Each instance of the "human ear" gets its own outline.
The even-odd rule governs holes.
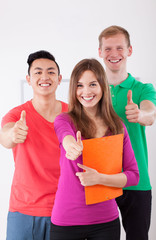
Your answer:
[[[131,56],[133,51],[132,50],[132,46],[130,45],[128,50],[129,52],[128,51],[128,56]]]
[[[60,84],[62,80],[62,75],[59,75],[58,78],[58,84]]]
[[[30,76],[28,74],[26,77],[26,81],[27,81],[30,86],[31,84]]]
[[[99,57],[102,58],[103,58],[101,48],[99,47],[98,49]]]

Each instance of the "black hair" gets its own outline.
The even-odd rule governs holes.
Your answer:
[[[58,69],[58,75],[60,75],[60,70],[59,66],[55,60],[55,58],[52,54],[47,51],[43,50],[41,50],[30,54],[28,57],[27,62],[29,66],[28,67],[28,73],[30,76],[30,69],[33,62],[34,61],[38,59],[44,58],[42,59],[48,59],[54,61]]]

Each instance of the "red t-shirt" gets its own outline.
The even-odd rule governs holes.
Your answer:
[[[9,211],[15,212],[16,211],[20,212],[24,214],[35,216],[51,216],[51,213],[54,202],[55,194],[57,189],[58,179],[60,174],[59,159],[60,154],[59,143],[56,135],[54,129],[54,124],[49,122],[42,117],[34,108],[31,101],[29,101],[11,110],[2,118],[2,127],[9,122],[15,122],[20,119],[20,115],[22,110],[26,110],[26,123],[28,127],[28,134],[26,139],[24,143],[18,144],[13,149],[14,160],[15,164],[15,168],[11,191]],[[67,104],[62,102],[62,112],[66,112],[68,108]]]

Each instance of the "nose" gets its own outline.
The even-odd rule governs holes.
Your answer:
[[[44,72],[43,72],[41,76],[41,79],[44,80],[48,80],[49,78],[49,77],[48,73]]]
[[[83,90],[83,94],[85,95],[89,95],[91,92],[91,90],[89,86],[85,86]]]
[[[112,58],[113,57],[116,57],[118,55],[118,51],[116,49],[112,49],[110,54]]]

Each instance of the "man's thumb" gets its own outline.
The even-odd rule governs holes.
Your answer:
[[[26,113],[24,109],[21,113],[20,120],[24,122],[26,125]]]
[[[129,104],[133,103],[132,96],[132,92],[133,91],[129,90],[127,96],[127,104]]]

